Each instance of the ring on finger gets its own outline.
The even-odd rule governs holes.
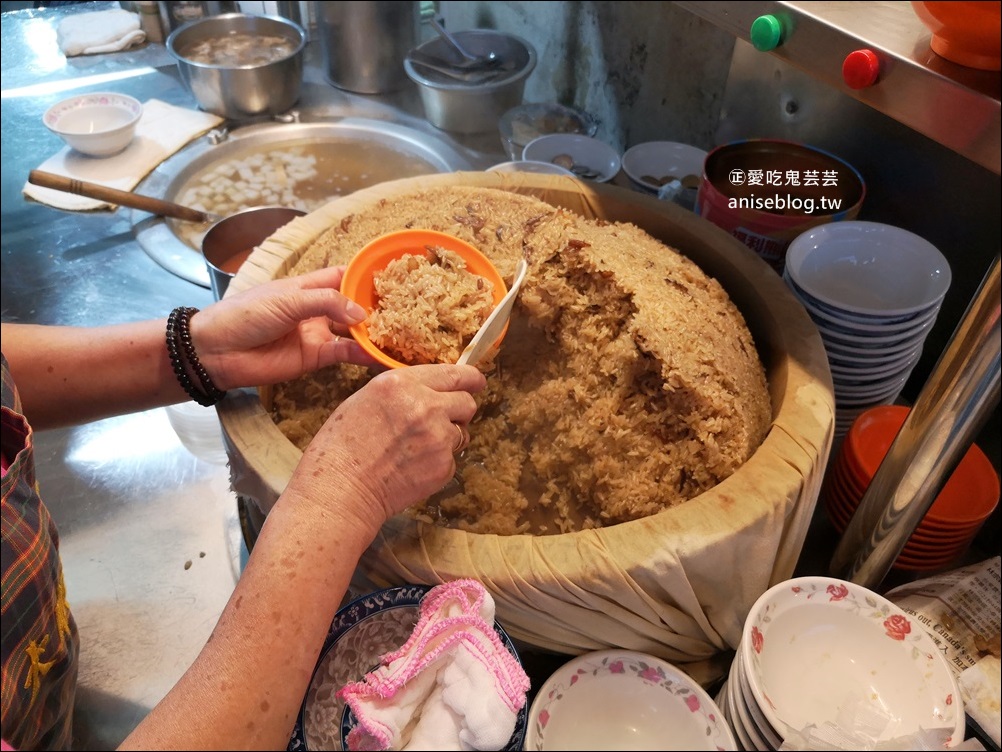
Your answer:
[[[459,431],[459,437],[453,449],[453,454],[461,452],[469,445],[470,439],[470,435],[465,427],[457,423],[453,423]]]

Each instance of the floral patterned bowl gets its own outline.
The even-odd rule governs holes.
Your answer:
[[[100,92],[69,97],[60,101],[47,109],[43,116],[43,122],[48,129],[57,134],[71,147],[82,154],[92,157],[106,157],[124,151],[134,139],[136,128],[143,111],[143,105],[133,97],[112,92]]]
[[[720,709],[700,686],[678,668],[654,656],[638,652],[614,649],[586,653],[561,666],[540,688],[530,709],[525,741],[525,750],[738,750],[736,741]]]
[[[803,577],[781,582],[764,593],[754,604],[745,623],[738,657],[754,701],[773,727],[787,740],[808,727],[829,723],[843,725],[847,719],[869,723],[877,742],[940,730],[949,747],[963,742],[966,718],[954,672],[922,626],[903,610],[874,592],[850,582],[824,577]],[[860,733],[860,726],[848,730]]]

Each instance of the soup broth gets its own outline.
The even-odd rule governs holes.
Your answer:
[[[231,33],[203,39],[190,45],[183,51],[183,57],[198,64],[227,67],[237,67],[258,66],[288,58],[295,50],[298,43],[285,37],[240,33]]]
[[[248,208],[260,206],[282,206],[310,212],[337,198],[363,188],[394,179],[438,172],[435,165],[415,155],[404,153],[380,143],[345,139],[341,140],[307,141],[254,148],[198,172],[178,190],[177,203],[222,216],[226,216]],[[184,243],[197,250],[211,224],[168,220],[172,230]]]

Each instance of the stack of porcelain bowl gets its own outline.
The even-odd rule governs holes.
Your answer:
[[[954,672],[925,629],[907,613],[876,593],[850,582],[824,577],[802,577],[780,583],[762,594],[750,610],[730,672],[716,699],[743,750],[778,750],[785,743],[795,749],[928,749],[959,745],[964,739],[966,716]]]
[[[904,229],[879,223],[860,221],[843,221],[814,227],[795,238],[788,249],[783,278],[816,324],[828,354],[836,401],[836,436],[843,436],[860,413],[872,406],[895,402],[921,355],[925,339],[934,324],[952,277],[948,261],[931,243]]]
[[[623,649],[609,649],[582,654],[562,665],[539,687],[529,712],[524,749],[528,752],[545,752],[549,750],[698,750],[719,751],[739,749],[731,729],[718,706],[699,684],[679,668],[654,655]]]
[[[892,568],[905,571],[929,572],[947,567],[964,553],[999,502],[1000,483],[991,460],[977,445],[972,444],[901,551]],[[842,534],[909,413],[908,406],[886,405],[869,409],[859,416],[849,430],[827,474],[821,495],[825,509],[834,527]]]

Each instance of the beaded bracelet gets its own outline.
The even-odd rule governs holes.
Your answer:
[[[190,333],[190,318],[200,309],[189,307],[177,307],[168,316],[166,331],[166,345],[174,373],[185,392],[200,405],[207,407],[215,405],[225,397],[226,392],[221,390],[212,382],[211,378],[197,357]],[[202,388],[198,388],[189,375],[189,368],[198,377]]]

